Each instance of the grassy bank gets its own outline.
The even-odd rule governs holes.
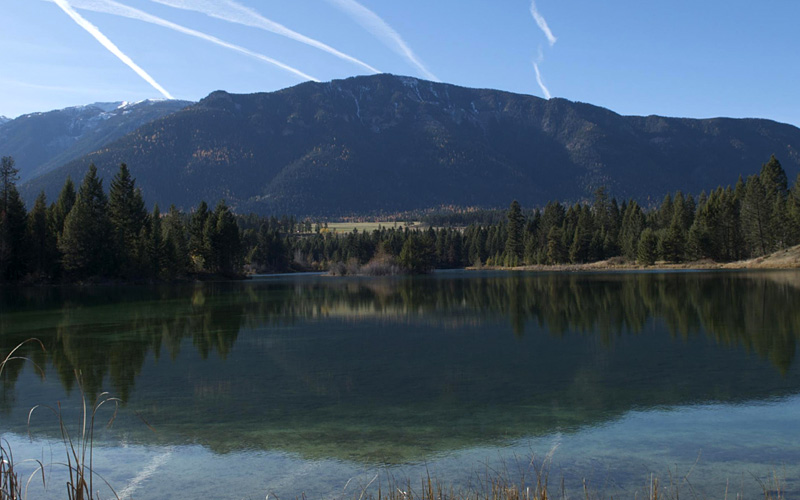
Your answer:
[[[596,262],[581,264],[531,265],[511,267],[492,266],[472,267],[466,268],[471,270],[482,269],[520,271],[537,271],[550,272],[557,271],[570,272],[593,271],[621,271],[644,270],[652,271],[693,270],[745,270],[749,269],[758,270],[800,269],[800,245],[789,248],[768,255],[752,259],[723,263],[710,260],[704,260],[676,263],[672,263],[661,261],[651,265],[644,265],[619,257]]]

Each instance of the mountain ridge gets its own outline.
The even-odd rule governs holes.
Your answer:
[[[800,170],[800,128],[770,120],[723,118],[701,119],[621,115],[605,108],[559,98],[550,99],[489,89],[475,89],[405,77],[382,74],[321,83],[309,82],[270,93],[236,94],[216,90],[194,105],[150,123],[108,145],[22,186],[27,200],[43,189],[52,200],[67,174],[78,180],[91,160],[109,182],[121,162],[128,164],[149,203],[174,204],[187,209],[203,199],[212,202],[224,198],[240,211],[310,215],[338,215],[404,211],[449,205],[500,207],[515,199],[529,207],[554,199],[577,200],[588,198],[597,187],[606,186],[618,198],[653,199],[679,189],[692,193],[735,182],[738,175],[754,174],[772,153],[778,156],[791,178]]]
[[[13,156],[20,171],[20,180],[25,182],[98,149],[155,119],[179,110],[189,105],[190,101],[168,100],[145,100],[133,103],[123,101],[93,103],[44,112],[36,112],[23,115],[0,125],[0,150],[4,156]]]

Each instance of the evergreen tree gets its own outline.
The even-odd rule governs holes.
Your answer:
[[[668,229],[662,231],[658,244],[658,252],[665,261],[675,263],[680,262],[684,259],[685,251],[685,236],[679,220],[676,216]]]
[[[166,257],[165,245],[164,244],[162,223],[160,210],[158,204],[155,204],[150,220],[150,227],[147,233],[148,239],[146,246],[147,266],[150,276],[157,279],[164,277],[164,268]]]
[[[259,229],[257,235],[256,245],[251,254],[249,259],[255,268],[257,272],[279,272],[287,270],[289,265],[287,250],[282,239],[276,229],[270,229],[267,224],[262,224]]]
[[[53,276],[56,272],[56,264],[58,257],[55,235],[48,221],[48,215],[45,195],[43,191],[36,199],[34,206],[28,217],[28,227],[27,225],[29,248],[29,271],[37,276]]]
[[[404,267],[407,271],[413,274],[421,274],[428,273],[434,269],[434,249],[432,243],[427,238],[414,233],[411,233],[406,240],[401,250],[399,257],[400,265]]]
[[[209,258],[209,244],[206,238],[207,231],[206,227],[209,217],[208,207],[205,201],[202,201],[192,215],[189,224],[189,250],[191,259],[197,271],[201,270],[207,265],[206,262]],[[271,227],[277,227],[277,221],[270,223]]]
[[[686,241],[686,236],[684,226],[687,221],[685,214],[685,202],[682,194],[678,192],[675,197],[673,205],[673,218],[668,228],[661,231],[659,242],[659,253],[663,259],[669,262],[681,262],[684,258],[686,251],[685,247]]]
[[[0,207],[0,279],[8,281],[17,281],[26,274],[27,255],[26,242],[27,216],[25,207],[14,184],[12,182],[4,191],[4,205]]]
[[[522,260],[524,251],[524,237],[523,233],[525,220],[522,214],[521,207],[516,199],[511,204],[507,214],[508,223],[507,228],[507,236],[505,248],[506,253],[509,259],[513,261],[518,262]]]
[[[74,278],[81,279],[93,276],[104,276],[109,270],[111,255],[110,249],[111,227],[107,212],[107,199],[102,187],[102,180],[97,177],[97,168],[91,163],[78,192],[75,204],[66,219],[62,237],[58,244],[61,251],[64,271]]]
[[[798,175],[788,197],[787,204],[787,215],[789,222],[789,245],[795,245],[800,244],[800,173]]]
[[[770,216],[770,228],[769,228],[773,250],[786,248],[790,244],[791,238],[791,226],[787,199],[780,196],[774,196]]]
[[[70,177],[68,176],[56,202],[51,208],[51,223],[57,239],[61,237],[67,216],[74,206],[77,196],[74,184]]]
[[[672,221],[674,213],[674,206],[673,199],[671,194],[666,194],[658,210],[654,215],[655,218],[654,223],[654,229],[664,229],[668,228]]]
[[[766,192],[758,176],[752,176],[747,180],[741,214],[744,233],[751,255],[756,256],[764,255],[772,250],[769,231],[770,227],[772,207],[768,204]]]
[[[552,227],[547,237],[546,253],[547,257],[547,263],[552,265],[566,262],[568,257],[566,248],[564,244],[564,231],[560,228],[556,227]]]
[[[657,255],[658,237],[652,229],[646,228],[642,233],[639,240],[637,252],[637,259],[640,265],[652,265],[656,262]]]
[[[539,247],[544,248],[548,247],[550,233],[553,228],[561,228],[564,222],[566,211],[563,205],[555,200],[547,203],[542,214],[539,232]]]
[[[595,227],[605,233],[611,232],[614,224],[614,219],[611,210],[611,203],[608,198],[607,188],[603,185],[594,192],[594,201],[592,207],[593,216],[594,216]]]
[[[18,175],[19,171],[15,166],[15,162],[13,157],[7,156],[0,159],[0,209],[5,210],[9,204],[12,191],[16,189],[16,183],[19,179]]]
[[[691,260],[698,260],[711,257],[712,252],[710,235],[707,227],[696,219],[690,229],[687,236],[686,251],[686,256]]]
[[[169,279],[185,276],[189,272],[190,266],[190,262],[187,237],[182,215],[173,204],[164,220],[163,229],[164,253],[166,274]]]
[[[764,188],[766,196],[771,205],[774,201],[775,197],[785,198],[788,193],[788,181],[787,176],[779,161],[772,155],[767,163],[763,164],[759,176],[761,182]]]
[[[645,227],[646,221],[645,216],[640,207],[636,201],[631,200],[627,206],[624,214],[619,238],[622,252],[628,259],[633,260],[637,259],[638,251],[638,244],[640,236]]]
[[[6,156],[0,162],[0,280],[7,280],[12,281],[17,280],[25,274],[25,252],[26,212],[16,187],[16,183],[18,179],[18,170],[12,157]]]
[[[242,251],[238,226],[234,217],[225,203],[220,201],[215,208],[214,212],[208,216],[203,234],[207,245],[208,260],[207,265],[211,271],[233,276],[241,272],[242,260]]]
[[[140,272],[142,268],[149,265],[142,261],[136,256],[137,241],[142,230],[147,221],[147,214],[141,192],[135,188],[135,181],[131,176],[126,164],[122,163],[110,186],[108,206],[108,215],[113,236],[113,252],[115,256],[114,265],[117,273],[123,277],[130,277]]]
[[[587,207],[581,207],[576,210],[578,213],[577,221],[572,236],[572,240],[569,249],[569,260],[574,263],[583,263],[589,261],[593,237],[592,226],[592,216]]]

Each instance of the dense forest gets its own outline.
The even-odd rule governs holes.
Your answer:
[[[774,155],[763,165],[759,174],[696,197],[679,192],[666,196],[658,207],[641,207],[634,199],[619,203],[602,188],[596,191],[593,202],[567,205],[553,200],[542,208],[524,212],[515,200],[503,218],[492,223],[470,222],[468,212],[456,218],[462,225],[423,229],[404,227],[380,228],[373,231],[338,234],[311,219],[235,215],[222,200],[212,209],[203,201],[187,215],[172,207],[162,214],[157,204],[150,213],[125,163],[111,181],[107,195],[94,165],[90,166],[80,186],[67,179],[56,201],[49,205],[42,192],[29,213],[16,189],[17,173],[12,157],[3,157],[0,172],[0,279],[5,282],[71,282],[92,280],[167,281],[207,275],[240,276],[247,272],[274,272],[329,269],[333,274],[369,274],[424,273],[436,268],[455,268],[473,265],[512,266],[542,264],[587,263],[618,257],[647,266],[659,261],[674,262],[702,260],[731,261],[755,257],[800,243],[800,181],[789,188],[787,175]],[[486,219],[486,212],[477,211],[475,216]]]

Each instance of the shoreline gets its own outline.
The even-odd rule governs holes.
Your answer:
[[[793,270],[800,269],[800,245],[791,248],[778,251],[768,255],[752,259],[730,262],[717,262],[710,260],[705,260],[677,263],[657,262],[653,265],[641,265],[619,257],[591,263],[577,264],[531,265],[510,267],[494,266],[467,266],[466,270],[534,271],[543,272],[584,272],[588,271],[605,272],[648,271],[703,271],[726,270]]]

